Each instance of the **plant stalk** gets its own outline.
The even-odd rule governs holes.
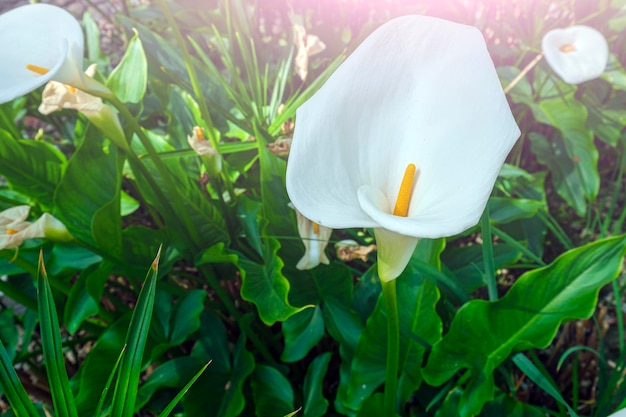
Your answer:
[[[388,343],[387,348],[386,374],[384,396],[384,405],[385,415],[389,417],[396,416],[397,381],[399,368],[400,334],[399,318],[397,302],[396,283],[396,278],[385,282],[381,278],[382,290],[384,296],[388,327],[387,336]]]

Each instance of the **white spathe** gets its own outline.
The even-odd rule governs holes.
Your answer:
[[[609,416],[607,417],[626,417],[626,408],[617,411]]]
[[[570,84],[578,84],[599,77],[604,71],[608,62],[609,50],[605,37],[597,30],[588,26],[579,25],[561,29],[557,29],[547,32],[542,40],[542,50],[548,63],[553,70],[557,74],[566,82]]]
[[[0,212],[0,250],[7,249],[12,249],[21,245],[24,240],[35,238],[47,238],[54,241],[59,241],[63,242],[72,240],[72,236],[61,222],[50,214],[45,213],[37,220],[33,223],[26,221],[31,207],[23,204]]]
[[[396,278],[405,268],[419,237],[433,238],[456,235],[479,222],[501,166],[520,133],[511,112],[481,33],[475,28],[425,16],[404,16],[390,21],[373,32],[330,77],[320,90],[298,109],[295,130],[287,168],[287,190],[294,206],[306,217],[322,226],[333,228],[373,227],[377,238],[379,276],[386,281]],[[406,166],[416,164],[417,171],[407,217],[392,215]]]
[[[297,269],[306,270],[314,268],[321,263],[325,264],[329,264],[329,259],[325,253],[325,249],[329,242],[330,237],[332,233],[332,229],[315,224],[304,216],[296,209],[297,225],[298,231],[305,248],[305,253],[296,266]]]
[[[0,54],[2,61],[0,68],[0,103],[7,102],[26,94],[51,80],[57,81],[87,91],[108,91],[102,85],[84,76],[82,68],[84,41],[80,24],[73,16],[62,8],[46,4],[31,4],[16,8],[0,15]],[[40,74],[26,68],[30,64],[47,70],[46,74]]]

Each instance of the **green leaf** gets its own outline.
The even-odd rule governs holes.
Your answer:
[[[11,359],[14,359],[16,351],[17,345],[19,341],[18,327],[16,326],[13,309],[9,308],[0,312],[0,341],[3,346],[5,346],[7,356]]]
[[[64,155],[51,145],[45,142],[30,140],[16,140],[6,131],[0,129],[0,175],[4,176],[14,190],[26,195],[35,200],[47,208],[52,208],[54,193],[61,179],[66,163]]]
[[[266,325],[271,325],[278,321],[284,321],[293,315],[309,307],[306,306],[298,308],[291,306],[288,300],[289,282],[282,273],[283,261],[277,254],[280,246],[277,240],[269,237],[264,240],[264,264],[258,264],[234,252],[225,252],[223,243],[219,243],[204,251],[195,264],[200,265],[207,263],[230,263],[236,266],[239,270],[242,280],[241,295],[243,299],[256,305],[261,319]]]
[[[593,141],[593,133],[585,125],[587,118],[587,108],[574,99],[573,93],[562,97],[541,100],[538,104],[531,107],[537,121],[553,126],[560,131],[561,135],[554,135],[550,143],[538,141],[543,137],[533,132],[529,133],[533,146],[533,151],[540,162],[550,167],[554,173],[553,180],[559,194],[582,216],[586,208],[586,200],[591,202],[595,200],[599,189],[600,181],[597,165],[598,159],[598,151]]]
[[[539,210],[547,209],[547,208],[544,202],[535,200],[500,197],[491,197],[488,202],[490,221],[494,224],[502,224],[509,223],[516,220],[530,218],[536,215]]]
[[[60,327],[52,293],[43,261],[43,253],[41,253],[39,262],[38,291],[38,307],[43,354],[55,413],[61,417],[78,417],[75,400],[70,387],[64,361],[63,348],[61,341]]]
[[[213,410],[212,415],[216,417],[235,417],[240,415],[245,405],[245,398],[243,392],[244,384],[248,377],[254,370],[254,359],[251,353],[245,349],[245,338],[241,336],[234,348],[231,355],[224,325],[220,319],[212,313],[204,312],[202,318],[199,338],[193,349],[191,356],[202,363],[212,358],[211,365],[190,389],[183,401],[184,411],[190,415],[205,415],[207,410]]]
[[[158,417],[167,417],[186,394],[190,388],[196,381],[204,372],[210,364],[209,362],[203,366],[191,379],[179,392],[166,407],[161,413],[159,413]]]
[[[142,361],[148,335],[153,308],[155,291],[158,274],[158,264],[161,251],[159,250],[148,272],[134,310],[126,338],[126,348],[121,360],[111,407],[111,417],[132,417],[135,411],[135,404],[139,383],[139,377],[143,365]]]
[[[154,315],[155,319],[151,332],[153,338],[157,322],[161,322],[158,340],[158,345],[154,347],[151,356],[153,360],[161,356],[165,351],[174,346],[177,346],[186,341],[189,336],[200,328],[200,316],[204,309],[204,300],[207,294],[205,290],[192,290],[184,293],[180,299],[172,306],[171,296],[169,292],[165,291],[157,291],[157,298]],[[158,299],[160,294],[168,296],[162,300]]]
[[[54,199],[55,207],[54,215],[61,221],[76,238],[115,257],[121,257],[121,230],[120,193],[123,158],[118,153],[115,147],[109,147],[107,151],[103,150],[99,140],[85,140],[69,161],[66,171],[58,186]]]
[[[534,347],[543,348],[549,344],[563,321],[587,318],[593,313],[600,288],[615,278],[621,269],[622,260],[626,251],[626,237],[621,236],[595,242],[566,252],[547,267],[534,270],[523,274],[503,298],[495,302],[473,300],[464,305],[456,314],[448,332],[433,348],[424,372],[424,377],[430,385],[439,386],[463,369],[470,369],[471,378],[461,399],[459,415],[463,417],[478,414],[485,403],[494,398],[494,371],[511,353]]]
[[[294,397],[293,390],[289,381],[284,375],[274,368],[266,365],[257,365],[251,379],[251,383],[255,405],[255,415],[258,417],[270,417],[283,416],[290,413],[294,410]]]
[[[329,365],[332,353],[328,352],[317,356],[310,365],[305,376],[303,389],[304,393],[304,417],[320,417],[326,415],[328,407],[328,402],[323,395],[323,381]]]
[[[93,18],[88,10],[83,15],[82,23],[84,28],[85,36],[85,41],[87,48],[87,60],[98,64],[101,68],[105,68],[108,66],[110,59],[107,55],[103,53],[100,47],[100,35],[101,37],[100,29],[97,22]]]
[[[320,308],[317,305],[315,308],[307,309],[296,314],[284,321],[282,327],[283,333],[285,340],[285,347],[281,356],[282,362],[295,362],[304,358],[308,353],[322,338],[324,334],[324,322]]]
[[[101,334],[76,374],[72,377],[71,384],[76,395],[76,399],[79,415],[93,415],[102,393],[107,383],[108,379],[124,345],[127,332],[128,332],[131,312],[128,312],[110,326]]]
[[[421,364],[426,347],[415,340],[418,340],[427,345],[435,343],[441,338],[442,322],[434,309],[440,297],[437,287],[409,266],[397,280],[398,307],[401,333],[400,344],[400,369],[403,369],[402,383],[401,387],[403,400],[407,399],[411,392],[417,389],[421,382]],[[384,300],[381,296],[373,313],[368,320],[356,348],[350,370],[349,384],[344,397],[337,397],[346,409],[358,412],[362,407],[364,402],[385,381],[387,344],[387,323]]]
[[[458,285],[464,290],[466,294],[471,295],[478,288],[485,285],[484,273],[485,267],[481,247],[477,245],[461,247],[452,246],[442,253],[442,259],[444,263],[454,274],[457,278]],[[493,246],[495,268],[498,269],[514,263],[521,258],[522,253],[517,249],[505,244],[499,244]]]
[[[20,381],[18,376],[14,369],[13,364],[4,347],[3,343],[0,343],[0,389],[11,406],[13,413],[17,416],[40,417],[38,413],[29,397]]]
[[[99,309],[99,303],[103,293],[106,282],[112,269],[112,265],[108,263],[102,263],[102,264],[85,269],[80,275],[76,282],[72,286],[65,306],[64,315],[64,321],[69,333],[73,335],[77,331],[84,320],[98,313]]]
[[[142,44],[136,30],[134,35],[131,39],[127,49],[122,59],[116,68],[112,72],[107,81],[107,85],[122,102],[139,103],[143,98],[145,94],[147,86],[147,61]]]

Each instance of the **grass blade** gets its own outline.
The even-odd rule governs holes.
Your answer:
[[[39,417],[38,413],[20,381],[14,369],[11,361],[2,342],[0,340],[0,389],[5,396],[12,408],[13,413],[17,416]]]
[[[43,253],[40,251],[38,278],[38,306],[43,353],[54,409],[58,417],[78,417],[78,414],[74,397],[71,391],[64,361],[58,317],[43,260]]]
[[[184,396],[193,384],[202,374],[205,371],[212,361],[212,360],[204,365],[192,378],[182,389],[172,400],[157,417],[167,417]]]
[[[94,416],[97,417],[101,415],[101,411],[104,405],[109,389],[116,374],[121,360],[123,356],[126,349],[126,344],[122,349],[106,383],[95,411]]]
[[[112,402],[111,417],[129,417],[133,416],[142,366],[142,360],[148,334],[154,303],[156,284],[158,273],[158,266],[161,250],[160,248],[149,270],[145,280],[132,316],[126,339],[126,349],[123,353]]]

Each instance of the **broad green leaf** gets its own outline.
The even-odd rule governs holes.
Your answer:
[[[52,293],[43,261],[43,253],[41,253],[39,263],[38,286],[38,307],[43,354],[55,413],[61,417],[78,417],[75,400],[70,387],[64,360],[63,347],[61,341],[60,326]]]
[[[147,62],[141,41],[136,30],[134,35],[131,39],[127,49],[119,64],[111,73],[107,81],[107,85],[122,102],[138,103],[143,99],[147,86]]]
[[[96,254],[92,251],[84,247],[71,243],[62,244],[58,243],[54,245],[46,262],[46,268],[51,276],[65,276],[72,275],[102,261],[102,257]]]
[[[471,376],[460,401],[459,416],[464,417],[478,414],[485,403],[493,399],[495,386],[493,372],[511,353],[535,347],[542,348],[549,344],[563,321],[587,318],[593,313],[600,288],[616,277],[620,270],[626,247],[626,237],[618,237],[601,240],[566,252],[548,266],[523,274],[503,298],[495,302],[473,300],[464,305],[456,314],[448,332],[440,342],[434,345],[424,372],[424,377],[429,384],[439,386],[464,369],[469,369]]]
[[[530,218],[536,215],[539,210],[547,209],[547,208],[544,202],[533,200],[491,196],[488,202],[490,221],[494,224],[498,224],[509,223],[515,220]]]
[[[255,405],[255,415],[258,417],[270,417],[283,416],[291,413],[294,409],[294,397],[293,390],[289,381],[284,375],[274,368],[266,365],[257,365],[251,379],[251,383]]]
[[[256,305],[261,319],[266,325],[271,325],[278,321],[283,321],[307,307],[292,307],[288,300],[289,282],[282,273],[283,261],[276,255],[280,246],[277,240],[269,237],[264,240],[264,264],[258,264],[236,253],[225,251],[223,242],[218,244],[204,251],[198,259],[197,265],[208,263],[231,263],[239,269],[242,280],[241,295],[243,299]]]
[[[452,246],[442,253],[442,259],[444,263],[454,274],[457,278],[458,286],[464,290],[466,294],[470,295],[478,288],[485,285],[484,275],[485,267],[481,247],[477,245],[461,247]],[[506,244],[499,244],[493,246],[495,268],[498,269],[514,263],[520,259],[522,255],[520,251]]]
[[[98,313],[99,309],[99,303],[101,298],[112,267],[111,263],[103,263],[99,265],[95,265],[84,270],[76,281],[72,286],[65,305],[64,316],[64,321],[69,333],[73,335],[77,331],[84,320]]]
[[[121,257],[121,230],[120,193],[123,158],[117,151],[115,147],[109,147],[107,151],[103,150],[101,142],[87,137],[71,158],[54,196],[55,209],[54,214],[68,229],[76,238],[117,258]]]
[[[50,144],[44,142],[31,140],[15,140],[8,131],[0,130],[0,173],[9,183],[13,189],[35,200],[47,208],[52,208],[54,193],[61,179],[66,163],[65,156]]]
[[[374,393],[373,395],[366,399],[360,411],[358,412],[357,417],[377,417],[385,415],[386,411],[384,404],[384,395],[381,393]],[[396,413],[396,415],[392,417],[398,417]]]
[[[76,395],[76,399],[79,415],[93,415],[102,392],[106,385],[108,379],[124,345],[127,332],[129,328],[130,316],[130,311],[108,327],[100,336],[77,372],[72,378],[70,382]]]
[[[150,175],[163,195],[159,197],[151,188],[146,179],[133,168],[133,172],[143,196],[148,202],[156,207],[165,218],[166,230],[174,244],[181,252],[192,250],[195,256],[195,248],[205,248],[213,245],[218,242],[224,242],[230,240],[222,212],[215,203],[209,200],[199,185],[196,178],[191,178],[179,159],[168,159],[163,161],[167,171],[164,175],[148,155],[145,148],[136,137],[131,146],[134,152],[145,157],[141,159]],[[145,133],[158,154],[175,150],[164,138],[146,129]],[[171,190],[171,186],[175,187],[185,198],[177,200],[166,196]],[[189,241],[190,235],[193,241]],[[164,176],[168,176],[168,181]]]
[[[38,417],[40,416],[22,385],[10,359],[4,347],[3,343],[0,342],[0,389],[11,406],[13,413],[17,416]]]
[[[135,411],[135,405],[139,383],[139,379],[143,364],[143,356],[147,340],[154,303],[154,297],[158,272],[158,264],[161,251],[159,250],[148,272],[132,315],[125,343],[126,348],[121,360],[111,407],[111,417],[131,417]]]
[[[426,348],[414,340],[412,334],[427,344],[434,344],[441,338],[442,324],[435,310],[439,297],[439,292],[436,286],[409,266],[397,280],[398,307],[401,334],[400,343],[400,369],[403,369],[403,397],[408,397],[412,391],[417,389],[421,382],[421,361]],[[387,323],[384,300],[381,296],[373,313],[368,320],[355,351],[350,370],[349,385],[345,393],[345,398],[338,398],[346,409],[359,412],[364,402],[385,381],[387,344]]]
[[[285,340],[285,347],[281,356],[282,362],[295,362],[304,358],[308,353],[322,338],[324,334],[324,323],[320,307],[316,307],[304,310],[292,316],[282,323],[282,329]]]
[[[327,352],[316,357],[310,365],[305,376],[303,391],[304,397],[304,417],[320,417],[326,415],[328,407],[328,402],[323,395],[323,387],[324,377],[327,371],[331,357],[331,353]]]
[[[192,290],[187,292],[172,306],[171,296],[169,292],[165,291],[157,291],[157,295],[154,316],[155,320],[152,327],[152,335],[154,338],[154,333],[161,333],[157,338],[158,345],[154,347],[151,356],[154,359],[160,357],[165,351],[174,346],[177,346],[186,341],[189,336],[200,328],[200,316],[204,309],[204,300],[207,294],[205,290]],[[155,332],[156,324],[160,317],[162,323],[160,332]],[[160,293],[167,296],[164,300],[159,298]]]
[[[131,214],[135,212],[140,206],[139,202],[124,191],[121,191],[121,215],[126,216]]]
[[[245,398],[243,392],[244,385],[249,375],[253,372],[255,364],[252,354],[245,349],[245,337],[240,337],[231,354],[224,324],[217,316],[206,311],[202,317],[198,340],[190,356],[204,362],[212,360],[211,365],[189,390],[183,401],[183,408],[188,415],[203,415],[208,410],[212,410],[212,415],[216,417],[235,417],[240,415],[245,405]]]
[[[593,141],[593,133],[586,127],[587,113],[586,107],[577,101],[571,93],[565,96],[542,100],[536,105],[531,107],[537,121],[553,126],[560,131],[561,135],[554,135],[551,142],[551,146],[544,145],[540,148],[533,146],[533,151],[537,156],[540,162],[549,166],[552,170],[557,169],[553,180],[559,194],[582,216],[585,211],[586,201],[593,202],[597,195],[600,183],[597,165],[598,159],[598,151]],[[530,133],[534,145],[539,135]]]

